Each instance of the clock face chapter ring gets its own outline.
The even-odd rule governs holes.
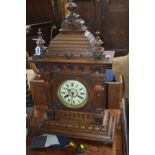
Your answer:
[[[59,99],[62,104],[69,108],[77,109],[82,107],[87,103],[88,99],[88,91],[84,84],[83,85],[80,81],[74,80],[68,80],[61,82],[58,88],[57,94]]]

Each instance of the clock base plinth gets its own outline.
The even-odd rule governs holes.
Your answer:
[[[44,119],[39,125],[37,132],[40,133],[44,133],[51,134],[60,135],[77,138],[89,140],[101,141],[106,144],[112,144],[114,138],[115,132],[116,118],[109,113],[105,109],[104,112],[100,114],[94,113],[94,115],[91,113],[74,112],[74,116],[73,113],[73,112],[66,111],[66,112],[59,110],[61,111],[57,110],[59,111],[55,111],[55,118],[48,117],[49,113],[46,114]],[[77,118],[75,118],[76,116],[83,117],[81,120]],[[64,115],[67,118],[59,118]],[[58,116],[60,117],[56,117],[56,115]],[[66,113],[67,115],[67,116],[65,115]],[[97,120],[98,118],[98,122]]]

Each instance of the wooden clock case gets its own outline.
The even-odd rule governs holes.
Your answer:
[[[119,103],[122,96],[122,89],[123,83],[121,78],[119,82],[106,82],[105,78],[106,74],[106,69],[112,68],[112,59],[114,55],[114,51],[104,51],[104,48],[100,46],[103,42],[99,39],[98,32],[96,39],[87,29],[84,24],[84,21],[74,12],[77,5],[70,0],[66,7],[70,11],[62,25],[60,32],[55,38],[51,39],[48,49],[48,53],[41,53],[41,55],[32,57],[29,61],[34,62],[39,70],[37,75],[30,82],[30,86],[34,103],[36,105],[43,105],[47,106],[47,108],[45,116],[38,126],[37,131],[41,133],[49,133],[69,136],[70,137],[82,138],[84,139],[102,141],[106,143],[113,143],[116,120],[106,109],[119,108]],[[85,106],[78,109],[69,108],[63,105],[60,101],[57,94],[59,86],[64,80],[76,80],[82,83],[88,89],[89,98]]]
[[[74,110],[75,109],[70,109],[61,104],[58,99],[56,94],[59,83],[63,80],[69,79],[66,77],[61,80],[60,79],[55,83],[56,80],[51,80],[50,84],[46,81],[37,75],[30,81],[30,85],[33,99],[35,106],[46,106],[47,108],[46,113],[43,119],[38,126],[37,133],[47,133],[61,135],[65,135],[71,137],[93,140],[101,141],[107,143],[111,143],[113,142],[116,119],[112,116],[110,116],[111,120],[111,130],[108,136],[107,129],[103,132],[99,132],[99,128],[101,128],[100,120],[104,122],[107,116],[105,116],[106,111],[105,109],[120,109],[120,100],[123,94],[123,81],[121,76],[120,81],[112,82],[105,82],[104,85],[106,91],[104,95],[103,94],[99,97],[92,100],[93,96],[96,96],[92,93],[95,91],[88,86],[88,91],[91,91],[91,97],[88,102],[96,99],[96,104],[87,104],[82,108]],[[53,99],[51,99],[52,95],[52,83],[54,84],[53,91],[54,91],[53,95]],[[89,133],[90,128],[94,128],[94,132]],[[101,92],[97,90],[95,95],[98,96],[98,93],[101,94]],[[86,126],[89,130],[83,131]],[[99,123],[96,124],[96,119],[97,121],[99,117]],[[79,80],[85,84],[84,80]],[[80,78],[75,77],[78,81]],[[101,105],[102,102],[107,104],[104,104]],[[60,76],[56,76],[56,79],[59,77]],[[81,130],[79,127],[76,126],[81,126]],[[53,104],[50,104],[50,100]],[[72,128],[74,125],[75,129]],[[99,88],[102,86],[100,84]],[[57,101],[53,103],[52,101]]]

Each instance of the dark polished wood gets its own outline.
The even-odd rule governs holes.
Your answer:
[[[116,117],[117,117],[116,133],[113,145],[106,145],[101,142],[91,141],[80,139],[71,138],[72,141],[76,144],[84,144],[86,147],[87,148],[85,153],[82,154],[87,155],[109,155],[123,155],[122,152],[122,144],[120,120],[120,110],[109,109],[109,112],[112,114]],[[51,154],[58,155],[69,155],[78,154],[73,147],[59,148],[52,148],[40,149],[36,149],[34,150],[30,149],[30,145],[31,143],[32,137],[35,133],[35,129],[39,121],[40,120],[41,120],[45,113],[47,108],[49,108],[46,106],[34,106],[34,112],[31,118],[30,125],[29,133],[27,137],[27,141],[26,154],[29,155],[47,155]]]
[[[52,6],[51,0],[26,0],[26,25],[28,25],[32,24],[45,22],[50,21],[54,19],[53,7]]]
[[[115,49],[116,53],[117,56],[124,55],[126,55],[129,51],[128,52],[129,48],[129,0],[108,0],[110,1],[104,0],[107,1],[107,10],[106,8],[107,14],[107,18],[105,22],[103,23],[105,24],[107,28],[106,28],[107,30],[103,35],[107,36],[106,44],[108,49]]]

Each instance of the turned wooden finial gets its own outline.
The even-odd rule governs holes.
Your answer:
[[[99,35],[100,33],[98,30],[96,33],[96,44],[94,48],[94,56],[95,60],[102,60],[103,56],[103,54],[104,48],[102,47],[103,41],[101,40]]]
[[[96,33],[96,43],[95,50],[99,50],[100,51],[105,49],[102,47],[103,41],[101,40],[99,35],[100,33],[98,30]]]
[[[41,28],[39,28],[37,34],[38,32],[38,36],[42,36]]]
[[[97,38],[99,36],[100,32],[98,31],[96,31]]]
[[[39,27],[38,31],[37,35],[38,33],[38,38],[32,39],[35,40],[37,45],[35,49],[35,54],[33,56],[34,59],[42,56],[45,56],[47,49],[47,48],[45,45],[44,47],[45,41],[42,37],[42,33],[40,28]]]
[[[37,46],[43,47],[45,43],[45,42],[42,37],[41,27],[40,29],[39,27],[38,32],[38,38],[36,39],[37,41],[36,42]]]

